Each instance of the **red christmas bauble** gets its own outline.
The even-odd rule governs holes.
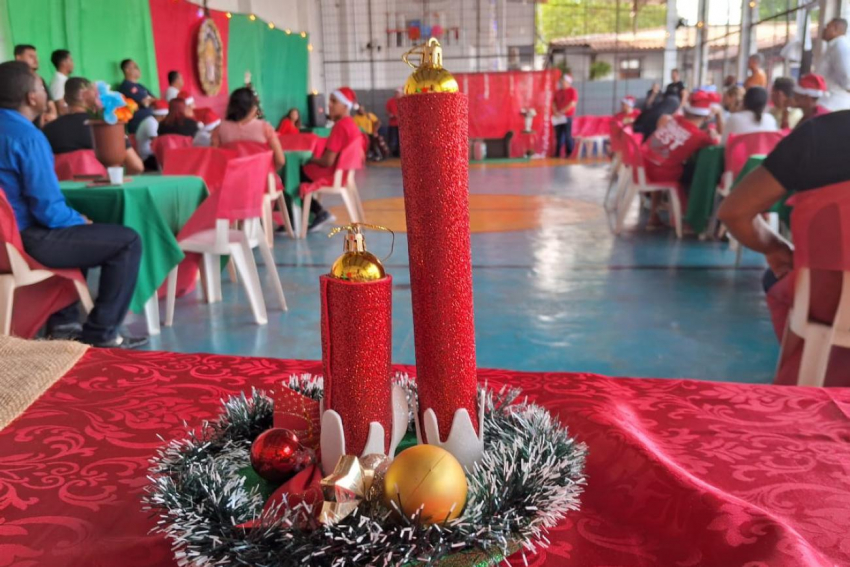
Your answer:
[[[265,431],[256,438],[251,448],[251,464],[259,476],[270,482],[281,483],[310,465],[315,461],[315,455],[311,450],[303,447],[294,433],[288,429],[278,428],[273,428]]]

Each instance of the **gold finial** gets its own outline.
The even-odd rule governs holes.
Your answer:
[[[390,229],[381,226],[362,223],[351,223],[351,224],[335,228],[328,234],[329,238],[343,231],[348,231],[345,237],[343,254],[335,261],[331,269],[331,276],[353,282],[365,282],[378,280],[384,278],[386,274],[381,260],[367,250],[362,229],[380,230],[389,232],[393,235],[390,256],[394,247],[394,234]]]
[[[439,42],[436,38],[430,38],[426,44],[414,47],[402,56],[402,60],[410,66],[416,69],[407,80],[404,86],[404,95],[423,93],[444,92],[459,92],[458,84],[450,72],[442,67],[442,49]],[[409,61],[410,55],[419,55],[421,58],[418,67]]]

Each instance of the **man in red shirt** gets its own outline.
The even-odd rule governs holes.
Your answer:
[[[398,110],[397,100],[403,93],[403,88],[399,87],[396,91],[395,95],[386,102],[386,110],[388,117],[388,144],[391,152],[394,157],[400,157]]]
[[[334,174],[334,167],[341,151],[352,143],[363,142],[363,135],[350,115],[358,106],[355,92],[348,87],[341,87],[330,94],[328,108],[328,115],[334,124],[322,155],[311,159],[303,168],[302,173],[309,181],[317,181],[323,179],[332,179]],[[308,227],[308,231],[318,231],[337,219],[327,211],[322,208],[316,198],[310,202],[313,219]]]
[[[819,104],[819,100],[826,92],[827,88],[825,79],[819,75],[813,74],[807,74],[802,77],[794,89],[794,93],[793,106],[802,110],[803,116],[798,123],[797,126],[814,117],[829,113],[829,110]]]
[[[565,149],[567,159],[573,153],[574,143],[571,133],[573,116],[575,115],[578,98],[577,90],[572,87],[573,77],[569,74],[564,74],[560,80],[560,88],[554,92],[552,123],[555,129],[556,147],[554,157],[560,157],[561,147]]]
[[[615,119],[623,125],[628,125],[633,123],[641,113],[640,110],[636,109],[636,99],[632,96],[626,96],[621,101],[621,110],[615,115]]]
[[[712,115],[717,117],[718,121],[722,121],[722,109],[711,94],[703,91],[696,91],[690,97],[684,108],[684,115],[665,116],[660,119],[658,127],[642,148],[647,178],[652,181],[680,182],[685,168],[685,163],[701,149],[719,142],[719,136],[715,133],[710,134],[701,129]],[[661,222],[657,212],[659,193],[655,192],[652,196],[652,202],[648,227],[660,226]]]

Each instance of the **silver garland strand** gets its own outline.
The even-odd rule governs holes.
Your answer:
[[[294,566],[328,567],[412,565],[436,566],[448,556],[461,552],[478,551],[505,556],[519,548],[526,554],[549,545],[545,534],[571,511],[579,510],[579,497],[585,484],[583,472],[587,447],[569,437],[565,428],[543,408],[525,401],[517,402],[520,390],[503,388],[500,392],[486,390],[485,455],[467,475],[469,487],[466,508],[459,519],[439,525],[422,526],[414,518],[399,522],[379,504],[363,504],[356,512],[336,525],[307,529],[303,527],[314,511],[304,503],[290,508],[285,502],[257,527],[247,530],[236,526],[260,517],[265,502],[256,487],[247,490],[238,471],[248,465],[251,443],[263,431],[273,426],[273,402],[265,393],[256,390],[224,401],[222,418],[163,446],[152,459],[145,508],[159,516],[156,530],[171,540],[176,560],[180,566]],[[316,401],[322,398],[322,381],[309,375],[292,376],[287,386]],[[416,395],[415,382],[400,373],[395,378],[412,400]]]

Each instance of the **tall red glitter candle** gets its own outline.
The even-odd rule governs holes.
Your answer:
[[[399,99],[399,128],[403,159],[402,167],[407,228],[420,417],[429,408],[435,411],[441,439],[427,442],[446,441],[457,409],[467,409],[476,433],[479,427],[478,418],[468,186],[468,105],[466,95],[456,92],[408,94]]]

